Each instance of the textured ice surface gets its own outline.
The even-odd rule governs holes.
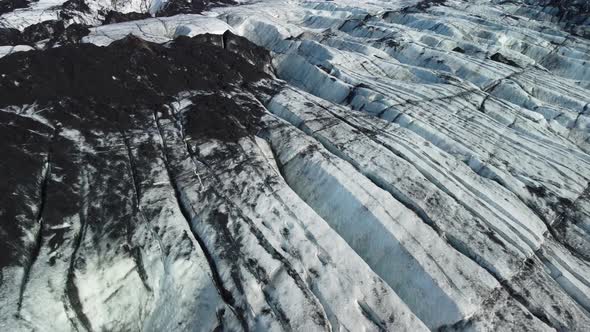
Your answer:
[[[243,331],[419,331],[423,330],[512,331],[590,331],[590,10],[586,1],[405,0],[401,1],[105,1],[38,1],[3,4],[0,20],[0,252],[0,330],[10,331]]]

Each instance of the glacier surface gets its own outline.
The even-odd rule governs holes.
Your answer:
[[[167,0],[5,0],[0,6],[0,254],[0,330],[11,331],[589,331],[590,322],[590,5],[585,0],[477,0],[325,1],[281,0],[243,1]]]

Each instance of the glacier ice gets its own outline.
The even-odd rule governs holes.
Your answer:
[[[0,6],[0,175],[0,328],[7,331],[363,331],[492,331],[588,331],[590,323],[590,10],[586,1],[473,0],[331,1],[275,0],[199,1],[11,0]]]

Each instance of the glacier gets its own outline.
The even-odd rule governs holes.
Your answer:
[[[587,1],[417,0],[384,1],[222,0],[2,0],[0,7],[0,227],[0,330],[10,331],[589,331],[590,321],[590,6]]]

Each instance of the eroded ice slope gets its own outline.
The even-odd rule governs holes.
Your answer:
[[[173,330],[336,331],[451,330],[586,331],[590,329],[590,58],[588,5],[582,1],[315,1],[124,2],[78,1],[39,2],[15,3],[0,16],[0,62],[1,174],[0,227],[0,326],[3,330],[154,331]]]

